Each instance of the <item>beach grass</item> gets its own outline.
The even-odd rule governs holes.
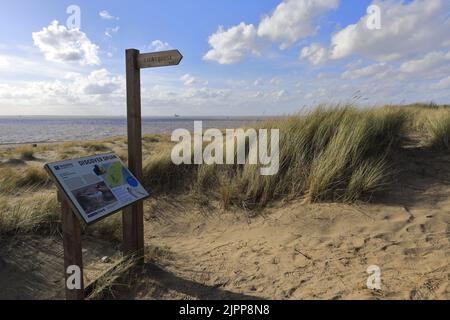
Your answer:
[[[0,197],[0,238],[26,234],[39,234],[45,236],[61,234],[61,215],[60,204],[54,191],[52,190],[42,190],[39,192],[31,192],[27,195],[13,198],[7,197]],[[95,235],[102,239],[118,242],[122,240],[121,215],[115,215],[102,220],[93,226],[88,227],[83,225],[82,230],[83,234]]]
[[[166,185],[170,188],[190,186],[193,192],[205,192],[219,198],[225,208],[232,204],[247,208],[265,206],[269,201],[283,197],[304,197],[307,202],[330,201],[353,201],[363,199],[374,192],[384,190],[388,185],[393,173],[389,163],[394,153],[398,150],[404,134],[408,112],[400,108],[388,107],[367,110],[363,110],[352,107],[329,107],[322,106],[307,114],[297,115],[282,119],[268,121],[258,124],[259,128],[280,129],[280,168],[277,175],[263,177],[260,173],[260,166],[247,163],[243,165],[221,165],[177,166],[172,163],[169,156],[170,150],[147,159],[144,174],[146,185],[154,190],[161,190],[160,185]]]
[[[425,117],[425,127],[428,143],[428,145],[433,148],[439,150],[450,150],[450,109],[440,109],[426,116]]]
[[[44,187],[50,183],[50,178],[47,173],[43,168],[36,165],[31,165],[21,169],[8,167],[4,168],[0,168],[0,194],[5,193],[11,193],[22,192],[26,189],[30,189]]]
[[[261,176],[260,171],[261,166],[247,163],[240,165],[175,165],[171,159],[172,143],[169,135],[147,135],[143,137],[143,153],[144,157],[143,184],[153,196],[187,194],[193,199],[202,199],[202,203],[219,203],[222,208],[228,209],[234,206],[247,209],[259,208],[279,199],[303,198],[305,202],[322,202],[326,201],[349,202],[370,200],[373,194],[388,190],[393,185],[398,167],[393,156],[402,152],[402,146],[412,134],[422,141],[423,147],[446,152],[450,150],[450,108],[445,106],[425,105],[389,106],[365,109],[349,106],[334,107],[320,106],[310,112],[258,123],[255,128],[280,129],[280,164],[278,174],[271,176]],[[0,166],[0,232],[5,233],[42,231],[55,232],[59,227],[58,206],[50,178],[43,168],[43,163],[84,156],[93,153],[115,151],[126,163],[128,154],[126,138],[120,137],[90,142],[69,142],[1,149],[3,159],[18,160],[14,162],[3,162]],[[88,233],[95,231],[107,239],[121,240],[121,220],[118,216],[106,219],[84,231]],[[236,149],[233,155],[236,160]]]
[[[60,224],[59,204],[54,193],[44,192],[32,194],[13,201],[8,201],[4,198],[0,199],[0,233],[3,235],[30,233],[36,233],[55,234]]]
[[[450,128],[450,107],[430,104],[407,106],[389,106],[367,109],[361,109],[350,106],[336,107],[320,106],[307,114],[296,115],[286,118],[268,121],[258,124],[259,128],[280,129],[280,170],[276,176],[262,176],[259,171],[260,166],[247,163],[243,165],[175,165],[171,162],[169,148],[147,158],[144,173],[145,185],[153,191],[160,192],[181,188],[196,193],[205,193],[220,200],[225,208],[232,204],[247,208],[265,206],[269,201],[286,197],[303,197],[306,202],[334,201],[349,202],[369,199],[374,193],[388,190],[394,180],[397,169],[392,156],[401,151],[401,146],[411,133],[418,134],[427,148],[441,150],[449,150]]]

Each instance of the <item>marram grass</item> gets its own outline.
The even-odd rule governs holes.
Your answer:
[[[375,192],[384,190],[389,184],[393,171],[389,164],[394,153],[398,151],[401,142],[404,137],[409,112],[399,107],[387,107],[375,109],[363,110],[351,107],[320,107],[305,115],[298,115],[283,119],[267,121],[258,125],[262,128],[280,129],[280,166],[278,174],[273,176],[261,176],[259,165],[198,165],[183,165],[177,166],[171,163],[169,150],[147,160],[144,170],[144,178],[146,186],[153,191],[160,190],[163,184],[169,185],[172,189],[179,186],[188,187],[195,192],[200,192],[216,196],[222,201],[224,207],[233,204],[247,208],[266,205],[271,200],[282,197],[304,197],[308,202],[327,201],[353,201],[366,198]]]

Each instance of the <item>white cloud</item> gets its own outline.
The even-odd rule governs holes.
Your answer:
[[[280,85],[282,81],[280,77],[274,77],[270,79],[269,82],[270,85]]]
[[[115,93],[125,86],[125,79],[121,76],[113,75],[105,69],[100,69],[92,72],[86,77],[81,76],[75,77],[75,80],[73,84],[76,90],[81,93],[87,95],[106,95]]]
[[[118,31],[121,29],[119,28],[121,27],[117,26],[113,28],[107,28],[105,31],[105,35],[108,37],[112,38],[113,34],[118,33]]]
[[[67,73],[64,79],[51,81],[29,81],[18,86],[6,86],[11,90],[0,90],[0,99],[19,97],[30,99],[30,102],[36,99],[57,97],[60,98],[68,97],[70,98],[77,97],[81,99],[95,95],[107,95],[119,93],[123,91],[125,86],[124,76],[114,75],[105,69],[98,69],[86,75],[73,72]]]
[[[414,79],[428,80],[432,79],[436,79],[448,74],[450,71],[450,55],[443,51],[433,51],[418,58],[405,61],[398,66],[395,64],[388,62],[381,62],[361,67],[361,60],[356,63],[351,63],[347,65],[347,70],[341,74],[341,79],[352,80],[363,78],[367,78],[375,80],[389,78],[404,82],[412,83]]]
[[[374,81],[379,73],[374,71],[377,67],[368,68],[363,63],[350,70],[363,75],[356,81],[344,81],[339,73],[327,72],[322,78],[313,73],[303,73],[300,83],[298,74],[284,74],[276,75],[282,85],[270,85],[270,78],[264,78],[262,87],[254,86],[251,80],[244,80],[240,77],[217,80],[206,88],[199,79],[195,85],[180,86],[180,76],[161,78],[150,73],[143,77],[142,94],[143,115],[168,115],[179,114],[204,115],[285,114],[294,113],[304,108],[322,103],[346,103],[350,101],[369,105],[391,103],[406,103],[420,101],[435,101],[439,103],[448,103],[450,97],[448,88],[450,81],[448,74],[439,78],[433,87],[421,77],[399,81],[393,75],[399,70],[390,70],[388,75],[380,81]],[[125,96],[125,81],[122,76],[111,73],[104,69],[82,74],[83,70],[74,69],[58,80],[38,81],[0,81],[0,114],[50,114],[123,115],[125,111],[123,103]],[[385,62],[386,70],[391,68]],[[375,64],[381,69],[382,64]],[[357,70],[366,68],[365,72]],[[156,86],[151,84],[160,83]]]
[[[282,89],[282,90],[277,91],[273,93],[273,94],[275,98],[275,99],[279,100],[287,96],[287,94],[288,94],[286,90]]]
[[[233,26],[226,30],[222,26],[213,34],[209,38],[208,42],[212,49],[204,55],[204,59],[218,62],[221,64],[231,64],[240,61],[244,56],[251,55],[261,55],[261,49],[267,46],[271,42],[281,43],[280,48],[285,49],[299,40],[314,35],[318,28],[313,22],[316,18],[330,10],[337,8],[339,4],[339,0],[284,0],[279,4],[271,15],[267,15],[263,17],[258,26],[241,22],[239,25]]]
[[[86,34],[77,29],[68,30],[65,26],[58,24],[58,21],[53,21],[48,27],[44,27],[41,31],[32,33],[32,37],[35,44],[45,56],[46,59],[50,61],[65,62],[77,62],[82,65],[96,65],[100,64],[100,60],[98,56],[99,47],[90,41]]]
[[[348,70],[343,73],[342,76],[343,79],[353,80],[365,77],[369,77],[373,76],[378,79],[382,78],[388,74],[388,72],[392,70],[386,63],[378,63],[364,67],[352,70]]]
[[[5,82],[16,81],[22,79],[29,79],[38,77],[44,79],[64,78],[67,73],[78,71],[80,66],[71,64],[56,64],[46,61],[44,57],[30,55],[30,57],[25,57],[17,55],[0,55],[0,82]],[[14,65],[14,69],[10,67]]]
[[[259,55],[260,53],[261,45],[258,40],[256,28],[251,24],[246,24],[242,22],[238,25],[225,30],[221,25],[216,32],[209,37],[209,44],[213,48],[204,55],[204,60],[209,60],[216,61],[221,64],[232,64],[242,59],[247,54]]]
[[[262,85],[263,81],[261,78],[257,78],[259,79],[256,79],[253,83],[254,86],[258,86]]]
[[[0,69],[7,67],[11,66],[10,65],[10,63],[7,57],[3,56],[0,56]]]
[[[103,10],[99,12],[99,16],[103,19],[108,20],[118,20],[118,18],[112,15],[106,10]]]
[[[190,75],[190,74],[187,74],[183,75],[180,79],[183,83],[184,85],[188,86],[192,85],[196,82],[196,78]]]
[[[265,16],[260,23],[258,29],[258,36],[265,37],[272,41],[281,43],[281,48],[283,49],[288,47],[296,42],[300,39],[315,35],[317,28],[313,23],[314,19],[328,11],[337,8],[339,4],[339,0],[285,0],[279,4],[271,16]]]
[[[318,65],[323,63],[327,61],[328,59],[328,51],[324,47],[319,44],[315,43],[314,43],[309,46],[305,47],[301,50],[300,57],[302,59],[308,59],[309,62],[314,65]]]
[[[400,71],[407,73],[417,73],[421,72],[430,71],[444,64],[448,64],[450,59],[450,52],[446,54],[445,52],[439,51],[434,51],[425,55],[424,57],[407,61],[403,63],[400,67]]]
[[[436,89],[445,89],[450,88],[450,76],[447,77],[442,79],[433,87]]]
[[[37,81],[21,81],[10,84],[0,84],[0,114],[92,114],[110,114],[120,112],[125,96],[125,81],[122,75],[113,75],[105,69],[100,69],[85,75],[71,71],[59,80]]]
[[[367,26],[367,16],[362,17],[358,23],[350,25],[333,35],[331,42],[331,58],[340,59],[356,54],[379,61],[385,61],[394,60],[435,49],[449,40],[449,32],[445,25],[450,24],[447,17],[450,6],[450,2],[441,0],[415,0],[409,3],[398,0],[374,1],[374,3],[381,8],[381,30],[370,30]]]
[[[164,51],[172,49],[171,45],[167,42],[165,42],[161,40],[153,40],[149,47],[149,50],[154,52],[157,51]]]

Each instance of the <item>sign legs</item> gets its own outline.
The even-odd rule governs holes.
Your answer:
[[[85,297],[84,289],[83,272],[81,237],[81,231],[80,222],[71,209],[67,200],[60,196],[61,205],[63,238],[65,286],[66,298],[68,300],[83,300]]]
[[[174,50],[144,54],[140,54],[139,50],[129,48],[126,52],[126,74],[127,110],[128,156],[128,167],[138,181],[142,181],[143,176],[142,159],[142,135],[141,112],[141,96],[140,69],[178,65],[183,57],[178,50]],[[80,222],[70,207],[68,201],[62,194],[58,194],[62,210],[62,220],[64,255],[66,298],[70,300],[80,300],[85,298],[85,294],[83,278],[83,271]],[[143,201],[141,200],[123,210],[123,239],[122,250],[125,256],[134,256],[138,263],[144,261],[144,238]]]
[[[129,48],[126,52],[126,72],[127,94],[127,117],[128,147],[128,166],[130,170],[139,181],[142,181],[142,139],[141,116],[141,109],[140,70],[138,64],[139,50]],[[143,202],[140,201],[123,211],[123,251],[125,255],[136,255],[143,258],[144,242],[143,207]]]

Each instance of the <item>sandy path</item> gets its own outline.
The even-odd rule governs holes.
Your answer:
[[[370,215],[372,219],[350,206],[320,205],[308,206],[292,203],[286,207],[269,209],[266,217],[252,220],[248,223],[231,215],[218,215],[207,218],[200,216],[196,218],[203,223],[187,222],[184,216],[170,226],[154,224],[147,234],[153,234],[152,243],[165,248],[170,253],[159,262],[159,267],[179,278],[235,293],[265,298],[286,299],[318,298],[323,299],[372,298],[419,299],[450,298],[449,274],[450,270],[449,260],[448,217],[443,217],[441,208],[421,210],[382,206],[359,208]],[[367,266],[377,264],[382,270],[382,292],[374,292],[366,288]],[[152,298],[195,298],[199,295],[194,291],[186,290],[178,295],[174,291],[168,296],[156,296]]]
[[[0,299],[65,299],[64,282],[64,265],[62,240],[60,236],[48,237],[42,237],[34,235],[30,235],[10,239],[9,241],[1,243],[0,252]],[[102,263],[100,259],[104,256],[110,256],[113,261],[116,257],[116,251],[111,243],[88,237],[83,237],[83,244],[84,279],[86,284],[90,283],[109,267],[111,267],[112,263]]]
[[[362,204],[358,205],[326,204],[303,205],[300,201],[277,205],[266,209],[260,217],[247,219],[244,212],[225,213],[204,209],[185,208],[175,200],[158,201],[156,206],[147,207],[146,242],[164,249],[168,253],[160,255],[157,265],[151,265],[139,280],[140,284],[129,297],[150,299],[211,298],[248,298],[255,297],[275,299],[369,299],[373,298],[390,299],[450,299],[450,157],[431,158],[422,152],[404,164],[403,178],[390,194],[383,196],[383,203]],[[365,272],[371,264],[381,267],[382,291],[371,291],[365,286],[369,275]]]
[[[368,204],[351,205],[335,204],[320,204],[304,205],[300,200],[287,203],[278,203],[266,209],[255,218],[248,218],[245,211],[224,212],[210,207],[199,207],[186,195],[171,199],[152,199],[146,203],[146,244],[157,248],[155,263],[148,263],[134,274],[135,284],[129,291],[117,293],[117,298],[162,299],[246,299],[257,298],[280,299],[450,299],[450,155],[439,156],[419,150],[412,150],[400,166],[404,171],[390,193]],[[60,237],[31,236],[3,244],[0,249],[0,298],[58,299],[63,297],[62,266],[62,247]],[[101,256],[117,254],[112,245],[94,238],[84,240],[86,264],[93,271],[86,274],[93,279],[105,266],[98,266]],[[381,267],[382,291],[370,291],[365,284],[369,275],[365,272],[371,264]]]

